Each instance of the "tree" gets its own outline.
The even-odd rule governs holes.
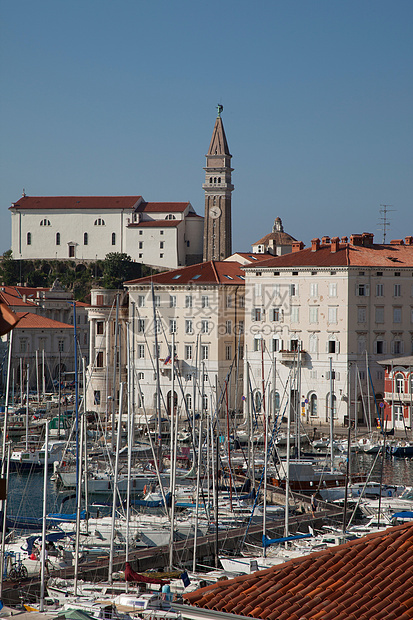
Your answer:
[[[123,282],[131,279],[140,277],[141,273],[141,268],[140,264],[134,263],[129,255],[125,253],[118,253],[114,252],[106,255],[103,265],[103,279],[102,283],[104,288],[113,289],[123,288]]]
[[[6,285],[11,285],[16,284],[19,276],[19,265],[18,261],[14,260],[12,254],[12,250],[9,250],[3,253],[0,270],[0,277],[2,282]]]

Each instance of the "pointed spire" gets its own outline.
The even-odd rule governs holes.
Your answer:
[[[214,155],[224,155],[231,156],[230,154],[228,145],[223,125],[222,119],[220,115],[222,111],[222,106],[218,108],[218,116],[216,120],[213,132],[212,137],[207,156]]]

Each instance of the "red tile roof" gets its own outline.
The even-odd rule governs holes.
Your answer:
[[[239,252],[234,252],[232,255],[233,257],[238,256],[244,259],[253,264],[253,263],[265,261],[269,260],[269,259],[274,257],[272,254],[266,253]]]
[[[208,609],[270,620],[411,620],[413,615],[413,523],[388,528],[385,532],[374,533],[365,537],[266,569],[228,581],[221,581],[207,587],[183,595],[191,605]]]
[[[244,285],[244,274],[239,263],[227,261],[208,261],[205,262],[158,274],[131,281],[124,283],[128,285],[137,284],[148,284],[153,283],[159,285],[202,284],[233,284]]]
[[[11,205],[10,209],[45,210],[45,209],[58,210],[89,209],[97,210],[108,209],[133,209],[138,201],[143,197],[139,196],[58,196],[38,197],[24,196]]]
[[[185,220],[151,220],[149,221],[145,221],[128,224],[128,228],[155,228],[176,227]]]
[[[33,298],[35,298],[35,294],[31,300],[28,296],[24,302],[22,295],[19,294],[16,287],[6,286],[0,288],[0,301],[5,304],[9,306],[16,307],[28,307],[33,308],[34,304]]]
[[[167,213],[180,212],[186,211],[184,210],[191,205],[189,202],[143,202],[137,207],[137,212],[163,212]]]
[[[17,312],[16,316],[21,320],[15,329],[68,329],[73,330],[73,325],[68,324],[58,321],[54,320],[32,313],[27,313]]]
[[[413,245],[373,244],[366,246],[356,245],[349,243],[339,243],[337,251],[332,253],[332,244],[323,244],[314,252],[311,247],[299,251],[272,258],[259,265],[264,268],[291,267],[309,266],[316,267],[354,266],[377,267],[391,267],[395,269],[399,267],[413,267]],[[244,267],[247,269],[253,265]]]
[[[279,231],[269,233],[262,238],[258,241],[252,244],[254,246],[260,244],[267,244],[270,240],[274,240],[276,245],[282,246],[283,245],[290,245],[297,240],[287,233]]]

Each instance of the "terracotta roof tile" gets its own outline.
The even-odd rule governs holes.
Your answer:
[[[205,284],[221,284],[244,285],[244,274],[239,263],[227,261],[208,261],[186,267],[126,282],[127,285],[146,285],[152,283],[159,285]]]
[[[133,209],[138,201],[143,197],[139,196],[56,196],[38,197],[24,196],[11,205],[10,209],[19,208],[17,209],[40,210],[48,209],[55,210],[92,209],[96,210],[107,209]]]
[[[190,206],[190,202],[142,202],[136,209],[137,212],[150,212],[165,213],[182,212],[186,210],[186,208]]]
[[[68,324],[58,321],[53,320],[33,313],[27,313],[17,312],[16,316],[21,319],[15,329],[17,330],[22,329],[69,329],[73,330],[73,325]]]
[[[413,523],[408,523],[382,532],[377,532],[335,548],[331,548],[248,575],[241,576],[229,581],[220,582],[188,594],[183,594],[189,603],[201,607],[246,615],[252,617],[279,620],[291,620],[296,617],[300,620],[377,620],[381,618],[413,619]]]
[[[321,244],[318,250],[312,251],[311,247],[302,250],[271,258],[267,261],[260,263],[260,267],[265,268],[312,266],[317,267],[361,266],[388,267],[413,267],[413,245],[373,244],[366,246],[355,245],[350,243],[339,243],[337,252],[332,252],[332,244]],[[245,266],[245,269],[256,267],[253,265]]]

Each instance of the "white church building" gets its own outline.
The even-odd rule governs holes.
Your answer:
[[[84,261],[104,259],[107,254],[113,252],[128,254],[134,261],[162,268],[175,268],[192,264],[202,261],[203,243],[203,217],[196,214],[190,202],[147,202],[140,196],[64,196],[32,197],[23,193],[22,197],[10,207],[12,227],[12,254],[15,259],[68,259]]]

